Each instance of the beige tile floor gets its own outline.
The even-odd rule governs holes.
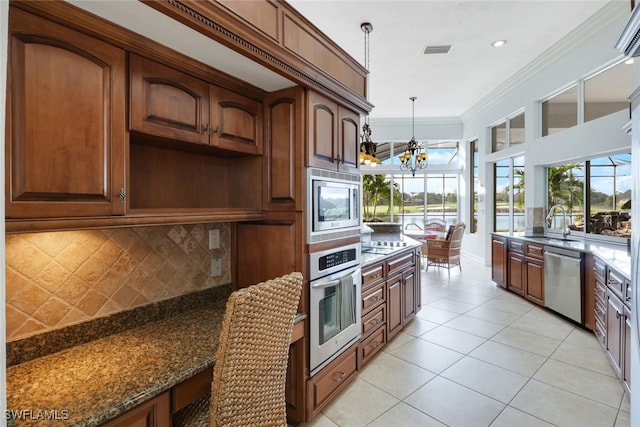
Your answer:
[[[304,427],[407,426],[515,427],[538,426],[595,427],[629,427],[629,399],[593,335],[519,297],[496,287],[490,278],[490,269],[474,259],[463,258],[463,272],[453,269],[449,278],[445,269],[431,268],[422,272],[422,310],[412,322],[360,371],[356,379],[315,419]]]

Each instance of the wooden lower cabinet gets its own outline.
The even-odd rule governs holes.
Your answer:
[[[524,273],[525,263],[523,255],[516,253],[508,253],[508,289],[522,296],[525,294],[525,277]]]
[[[357,366],[358,343],[348,349],[314,376],[307,381],[307,420],[310,420],[318,414],[331,400],[336,395],[355,377]]]
[[[362,306],[362,333],[359,355],[359,369],[368,362],[381,348],[407,325],[421,308],[419,248],[408,250],[378,263],[364,267],[362,274],[363,283]]]
[[[387,281],[387,291],[386,295],[387,307],[387,339],[391,339],[401,330],[403,325],[402,322],[403,318],[402,313],[403,304],[402,297],[402,287],[403,283],[402,275],[397,275]]]
[[[171,392],[167,391],[119,416],[103,425],[103,427],[171,427]]]
[[[606,353],[618,377],[622,379],[624,350],[624,308],[621,300],[608,288],[607,293],[606,320]]]
[[[525,290],[525,298],[540,305],[544,306],[544,261],[526,258],[525,275],[526,275],[525,280],[526,285]]]
[[[500,286],[506,289],[507,285],[507,249],[506,238],[498,236],[492,235],[491,242],[492,264],[492,280]]]
[[[507,278],[507,288],[512,291],[537,304],[544,306],[544,273],[543,246],[527,243],[509,241],[509,247],[510,249],[507,254],[508,271]]]

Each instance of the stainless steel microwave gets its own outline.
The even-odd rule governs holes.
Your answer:
[[[309,187],[308,198],[308,209],[310,237],[310,241],[327,240],[322,238],[329,235],[339,237],[347,235],[359,235],[361,217],[360,212],[361,196],[360,192],[361,186],[361,176],[309,168],[308,176]]]

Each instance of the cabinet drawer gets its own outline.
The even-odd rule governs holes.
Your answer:
[[[601,301],[596,300],[595,309],[595,315],[596,321],[598,321],[605,325],[606,322],[606,308],[605,304],[600,302]]]
[[[407,268],[415,265],[415,260],[413,252],[408,252],[397,256],[387,261],[388,268],[387,271],[387,277],[390,277],[395,274],[402,271]]]
[[[607,273],[607,285],[618,297],[623,298],[624,293],[626,290],[626,283],[624,277],[615,271],[610,269],[609,269]]]
[[[594,275],[603,282],[605,282],[606,276],[606,264],[602,260],[595,256],[593,258],[593,267]]]
[[[383,348],[386,341],[386,337],[385,336],[386,332],[385,328],[380,328],[368,338],[363,341],[360,346],[362,364],[367,363],[370,358]]]
[[[524,243],[520,241],[516,240],[509,240],[509,251],[519,252],[522,253],[524,248]]]
[[[363,269],[362,274],[362,289],[365,290],[379,282],[384,279],[384,263],[380,263]]]
[[[377,328],[384,325],[386,320],[385,311],[385,305],[381,305],[374,309],[362,319],[362,335],[364,339]]]
[[[358,345],[353,346],[323,369],[317,374],[309,380],[308,397],[311,405],[308,410],[315,412],[323,406],[345,385],[351,380],[357,369],[357,353]]]
[[[603,348],[606,348],[606,329],[603,322],[602,324],[598,319],[597,321],[596,319],[594,332],[596,337],[600,344]]]
[[[544,246],[530,243],[525,244],[525,254],[528,256],[534,257],[536,258],[543,259],[544,255]]]
[[[384,302],[385,298],[384,286],[384,282],[382,282],[362,294],[362,313],[364,314],[372,308]]]
[[[595,287],[594,289],[596,302],[600,303],[602,306],[606,305],[606,289],[605,284],[596,279],[595,283]]]

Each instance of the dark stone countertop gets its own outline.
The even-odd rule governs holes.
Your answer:
[[[631,256],[624,245],[619,245],[570,236],[567,241],[554,237],[528,237],[521,233],[497,232],[493,232],[490,234],[511,238],[515,238],[540,244],[593,254],[600,258],[628,279],[631,277]]]
[[[28,418],[37,418],[38,411],[55,411],[61,417],[68,413],[68,419],[42,422],[34,419],[18,420],[9,420],[10,425],[85,426],[96,426],[148,400],[213,365],[225,306],[217,303],[214,307],[193,309],[162,320],[106,337],[14,366],[7,369],[7,403],[10,411],[30,411]]]

